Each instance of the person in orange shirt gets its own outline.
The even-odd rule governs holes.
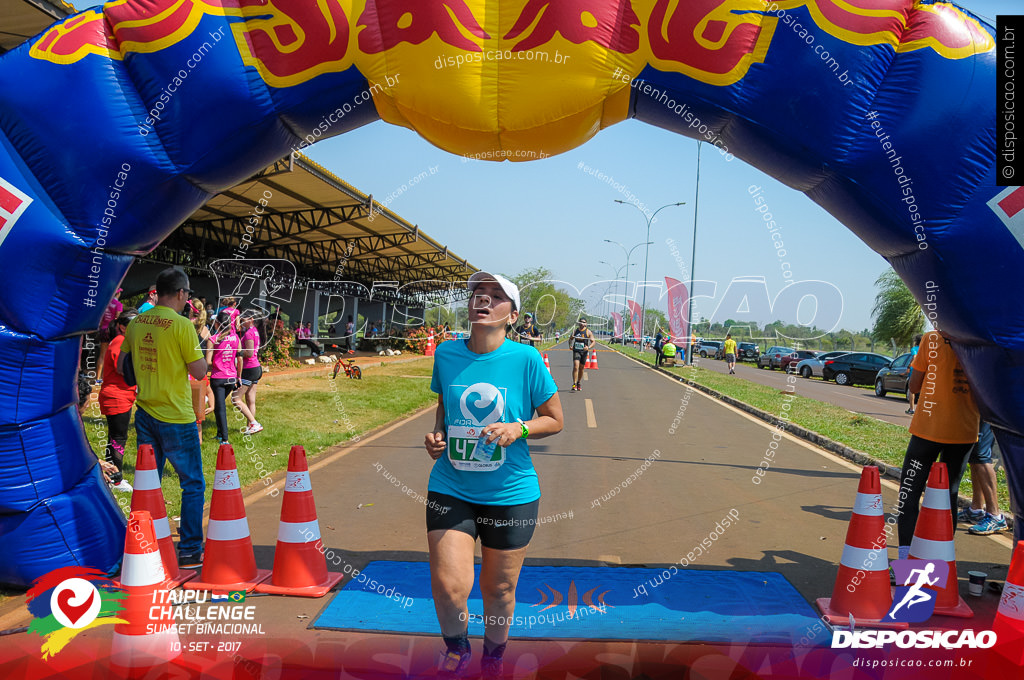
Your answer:
[[[108,440],[105,453],[105,461],[117,467],[111,479],[114,488],[120,491],[132,491],[132,487],[123,477],[122,471],[131,413],[136,399],[136,387],[127,385],[117,366],[126,328],[138,314],[133,308],[119,313],[110,326],[111,335],[105,351],[102,386],[98,396],[98,402],[101,414],[106,417],[108,432]]]
[[[900,492],[901,507],[898,519],[899,559],[907,559],[919,512],[919,503],[926,486],[931,466],[937,459],[946,464],[950,483],[950,504],[954,531],[957,523],[957,495],[971,449],[977,441],[980,421],[979,413],[964,372],[948,340],[936,330],[924,334],[912,365],[913,371],[908,389],[918,397],[910,428],[911,437],[903,463]]]

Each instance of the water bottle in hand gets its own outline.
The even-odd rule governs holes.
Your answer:
[[[497,445],[497,438],[491,442],[486,441],[491,433],[482,432],[476,443],[471,459],[482,462],[490,462]]]

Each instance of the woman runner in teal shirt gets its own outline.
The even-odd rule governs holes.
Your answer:
[[[440,663],[439,678],[462,677],[470,662],[467,601],[474,582],[474,548],[478,535],[481,541],[482,560],[480,588],[484,607],[485,640],[481,668],[484,678],[498,678],[515,606],[515,589],[527,548],[537,521],[540,491],[525,438],[537,439],[561,432],[563,419],[557,388],[536,349],[506,339],[506,329],[519,318],[519,289],[503,277],[479,271],[469,279],[469,319],[471,326],[470,339],[445,342],[437,347],[431,389],[439,394],[435,425],[425,439],[425,449],[435,461],[428,486],[427,523],[432,592],[446,649]],[[494,450],[478,449],[481,433]]]

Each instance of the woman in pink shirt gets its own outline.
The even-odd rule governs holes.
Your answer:
[[[240,352],[241,342],[233,327],[232,316],[226,309],[217,315],[215,329],[219,332],[211,338],[211,347],[207,351],[207,362],[212,368],[210,384],[215,396],[215,414],[217,425],[217,433],[219,444],[228,443],[229,426],[227,421],[226,404],[227,396],[232,395],[232,403],[246,416],[250,428],[255,421],[244,402],[236,398],[233,394],[239,385],[239,376],[243,359]]]
[[[262,369],[258,356],[258,352],[260,345],[260,336],[255,324],[255,315],[250,311],[246,311],[240,318],[240,326],[243,332],[241,340],[241,353],[243,357],[240,378],[241,386],[235,398],[244,401],[253,420],[243,434],[253,434],[263,430],[262,425],[255,421],[257,384],[262,375]]]

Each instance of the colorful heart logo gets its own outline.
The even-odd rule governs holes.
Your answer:
[[[70,589],[58,592],[57,599],[58,606],[60,610],[69,620],[73,624],[77,623],[88,611],[91,607],[96,595],[95,591],[91,591],[84,604],[78,605],[72,605],[71,600],[76,597],[76,593]]]
[[[50,611],[60,625],[69,628],[81,629],[90,625],[97,617],[102,605],[102,598],[94,585],[87,580],[80,578],[69,578],[61,582],[53,591],[50,598]]]

